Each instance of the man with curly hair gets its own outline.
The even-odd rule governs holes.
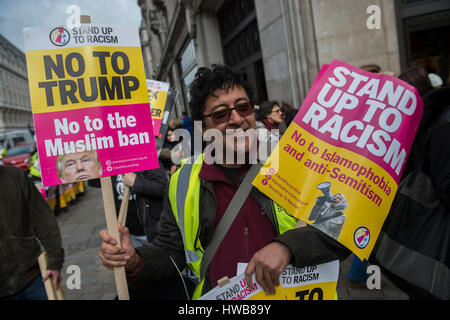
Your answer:
[[[252,138],[256,128],[251,86],[228,67],[213,65],[212,68],[200,68],[190,89],[192,118],[201,122],[204,133],[210,131],[216,153],[231,152],[235,157],[216,158],[214,163],[207,162],[205,155],[198,155],[183,164],[171,178],[157,234],[152,246],[134,249],[130,243],[127,229],[119,226],[122,247],[116,248],[114,239],[105,231],[100,232],[103,241],[100,257],[106,267],[124,266],[130,280],[139,281],[157,280],[172,277],[187,265],[199,281],[192,298],[196,299],[216,286],[218,280],[225,276],[230,278],[236,275],[236,267],[239,262],[249,263],[245,272],[248,285],[252,286],[252,274],[267,294],[274,294],[281,272],[290,262],[298,267],[346,258],[349,253],[347,249],[315,228],[307,226],[296,228],[297,220],[269,198],[254,188],[246,198],[237,215],[217,249],[206,271],[202,272],[203,254],[210,244],[214,233],[225,212],[250,168],[249,153],[255,146],[256,140]],[[236,161],[236,157],[240,153],[247,155],[243,164]]]

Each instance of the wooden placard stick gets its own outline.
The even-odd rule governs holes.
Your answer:
[[[57,300],[56,294],[52,283],[52,279],[50,276],[44,283],[45,288],[47,295],[48,300]],[[47,269],[47,254],[48,253],[44,252],[38,257],[38,262],[40,269],[42,278],[43,277],[44,277],[46,273]]]
[[[129,197],[128,197],[125,203],[124,213],[123,218],[123,226],[125,226],[127,218],[128,207],[129,203]],[[130,192],[131,194],[131,191]]]
[[[65,300],[65,296],[63,290],[62,292],[61,283],[58,284],[58,289],[56,291],[56,299],[59,300]]]
[[[116,213],[111,177],[100,178],[103,201],[104,205],[105,215],[108,233],[116,240],[116,248],[121,246],[119,230],[118,229],[118,221]],[[129,295],[125,269],[124,267],[115,267],[114,272],[115,282],[119,300],[129,300]],[[91,20],[89,15],[80,15],[80,23],[85,24],[90,24]]]
[[[112,186],[111,177],[105,177],[100,179],[105,212],[106,221],[108,233],[116,240],[116,247],[120,247],[120,236],[117,224],[118,223],[115,206]],[[129,295],[125,269],[124,267],[114,267],[114,274],[118,296],[119,300],[129,300]]]
[[[121,207],[120,207],[118,220],[121,225],[124,226],[126,225],[127,214],[129,198],[130,194],[130,188],[127,186],[125,186],[125,188],[121,204]]]
[[[90,24],[91,22],[90,16],[88,15],[80,15],[80,23],[85,24]]]

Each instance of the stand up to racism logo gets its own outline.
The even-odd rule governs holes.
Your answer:
[[[357,247],[361,249],[365,248],[368,244],[370,239],[370,230],[365,227],[360,227],[358,228],[357,228],[354,234],[354,241]]]
[[[56,28],[55,28],[51,31],[49,36],[50,40],[54,45],[59,46],[65,46],[70,40],[70,33],[63,27],[58,27]]]

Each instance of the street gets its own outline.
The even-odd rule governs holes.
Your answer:
[[[113,273],[102,266],[98,256],[101,240],[98,234],[99,231],[106,228],[101,189],[92,188],[86,185],[86,191],[84,195],[77,198],[77,202],[69,208],[67,212],[62,212],[57,218],[58,223],[62,234],[63,247],[65,251],[65,262],[62,270],[63,280],[62,284],[64,293],[67,300],[112,300],[116,295],[116,291]],[[67,285],[67,281],[73,273],[66,272],[71,265],[79,266],[81,273],[81,278],[80,289],[75,288],[69,289]]]

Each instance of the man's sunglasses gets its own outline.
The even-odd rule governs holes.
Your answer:
[[[253,105],[250,101],[246,102],[237,104],[234,108],[231,108],[223,107],[207,115],[204,115],[203,118],[211,117],[211,118],[215,124],[221,124],[229,121],[231,116],[231,113],[234,109],[241,117],[245,117],[253,113],[254,110]]]

